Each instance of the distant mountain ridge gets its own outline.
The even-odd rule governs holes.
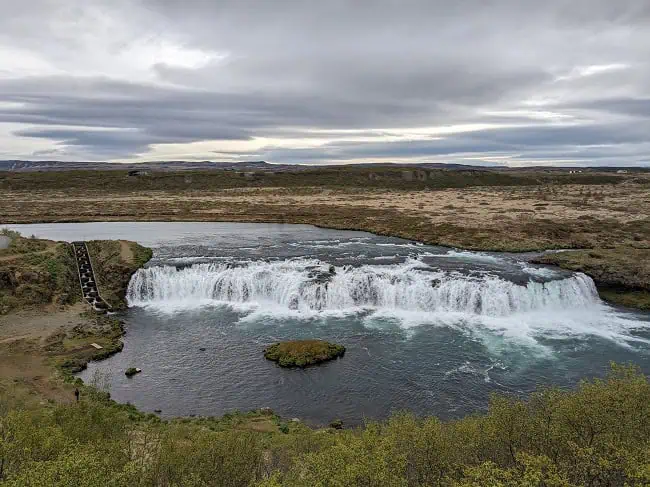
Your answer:
[[[148,171],[221,170],[244,172],[254,171],[269,172],[294,172],[319,169],[331,169],[351,167],[379,168],[384,167],[411,169],[439,169],[453,171],[463,170],[484,171],[514,171],[518,172],[541,171],[548,172],[565,171],[610,172],[614,171],[647,172],[650,168],[646,167],[620,167],[614,166],[604,167],[596,166],[586,167],[564,166],[541,166],[519,167],[489,166],[469,165],[453,163],[378,163],[305,165],[297,164],[280,164],[263,161],[230,162],[216,161],[164,161],[133,163],[121,163],[86,161],[41,161],[19,160],[0,160],[0,171],[13,172],[35,172],[83,170],[100,171],[114,170],[129,171]]]
[[[331,169],[348,167],[352,166],[357,167],[378,168],[383,166],[413,168],[444,169],[450,170],[471,169],[490,169],[490,167],[448,163],[369,163],[340,165],[326,165],[277,164],[264,161],[231,162],[209,161],[163,161],[136,163],[123,163],[80,161],[41,161],[19,160],[0,160],[0,171],[23,172],[65,171],[78,170],[114,170],[163,171],[206,170],[259,171],[268,171],[277,172],[310,170],[326,168]]]
[[[191,170],[222,169],[253,170],[268,170],[277,166],[262,161],[240,162],[239,163],[206,161],[189,162],[185,161],[168,161],[137,163],[120,163],[81,161],[77,162],[67,161],[40,161],[18,160],[0,160],[0,171],[13,171],[18,172],[41,171],[95,170],[149,170],[168,171]]]

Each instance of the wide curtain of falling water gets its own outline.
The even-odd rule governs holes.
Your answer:
[[[581,273],[567,278],[545,282],[528,282],[525,286],[494,276],[469,276],[454,272],[431,271],[419,268],[417,264],[407,263],[390,266],[370,266],[334,268],[319,261],[309,260],[294,260],[277,262],[256,261],[238,265],[220,264],[199,264],[179,269],[170,265],[140,269],[132,278],[126,295],[131,306],[154,305],[158,302],[211,301],[231,303],[270,303],[298,310],[347,310],[357,308],[365,308],[430,312],[458,312],[489,316],[505,316],[516,313],[546,309],[562,309],[592,306],[600,301],[592,279]]]

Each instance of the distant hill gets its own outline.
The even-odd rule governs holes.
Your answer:
[[[231,169],[255,171],[260,170],[278,170],[277,166],[261,161],[242,162],[238,163],[205,161],[192,162],[182,161],[166,161],[142,163],[118,163],[82,161],[78,162],[62,161],[37,161],[15,160],[0,160],[0,171],[28,172],[33,171],[59,171],[82,170],[149,170],[164,171],[197,170],[215,169],[226,170]]]
[[[263,161],[231,162],[207,161],[163,161],[136,163],[119,163],[84,161],[77,162],[63,161],[0,160],[0,171],[21,172],[73,171],[78,170],[103,171],[117,170],[124,171],[153,171],[218,170],[245,172],[251,171],[260,172],[297,172],[317,169],[374,168],[434,169],[452,171],[472,170],[478,171],[537,172],[545,172],[549,173],[562,172],[649,172],[650,168],[630,167],[584,167],[540,166],[516,167],[470,165],[451,163],[368,163],[340,165],[326,165],[276,164]]]

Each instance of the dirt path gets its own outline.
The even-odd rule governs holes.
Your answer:
[[[60,403],[70,403],[74,400],[73,387],[53,378],[51,367],[47,364],[44,356],[37,351],[38,347],[32,342],[24,340],[10,344],[0,344],[0,386],[5,385],[11,387],[16,387],[34,394],[38,397]]]
[[[121,240],[120,243],[120,256],[123,261],[129,263],[133,263],[134,259],[134,255],[130,245],[128,242]]]
[[[86,321],[79,315],[89,308],[85,305],[78,303],[62,311],[58,310],[31,310],[14,313],[4,316],[0,316],[0,343],[9,343],[18,340],[28,339],[33,340],[42,340],[61,328],[71,328]]]
[[[81,304],[76,304],[64,310],[45,309],[24,311],[0,317],[0,383],[12,386],[19,386],[28,390],[47,400],[52,400],[58,402],[71,402],[75,399],[72,393],[73,387],[55,379],[52,375],[52,368],[47,362],[47,358],[41,348],[45,339],[61,329],[70,329],[86,321],[80,314],[88,308]]]

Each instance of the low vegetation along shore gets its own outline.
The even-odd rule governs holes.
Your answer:
[[[115,318],[90,313],[80,299],[73,256],[67,244],[27,238],[6,231],[12,244],[0,251],[0,484],[11,486],[304,486],[544,486],[548,487],[650,485],[650,380],[633,366],[614,366],[606,380],[585,381],[575,390],[544,389],[524,401],[495,395],[487,413],[449,422],[399,412],[387,420],[352,429],[311,429],[297,420],[287,421],[267,409],[226,415],[220,418],[181,418],[165,420],[111,400],[107,393],[74,379],[73,372],[120,349],[124,327]],[[0,175],[4,203],[0,209],[0,222],[119,220],[194,220],[279,221],[368,230],[426,242],[482,250],[585,249],[544,255],[541,261],[585,272],[597,280],[602,297],[627,305],[647,307],[650,236],[650,187],[647,175],[599,175],[479,174],[448,175],[441,171],[412,178],[395,173],[331,173],[328,179],[288,174],[270,178],[229,174],[220,181],[197,174],[128,176],[117,171],[110,173]],[[124,296],[130,276],[151,257],[151,251],[129,241],[103,241],[88,243],[101,294],[115,309],[125,305]]]
[[[33,397],[16,394],[12,388],[2,390],[0,406],[0,479],[6,486],[88,486],[97,487],[172,486],[362,486],[552,486],[556,487],[646,485],[650,482],[650,381],[633,368],[615,368],[605,381],[584,382],[574,393],[552,389],[535,393],[527,402],[494,397],[488,413],[446,423],[433,418],[418,418],[407,413],[396,414],[386,422],[370,422],[360,429],[337,430],[333,428],[313,430],[296,421],[284,422],[268,410],[234,414],[218,418],[192,418],[163,421],[152,415],[144,415],[128,405],[119,405],[89,387],[83,389],[79,404],[39,404]]]

